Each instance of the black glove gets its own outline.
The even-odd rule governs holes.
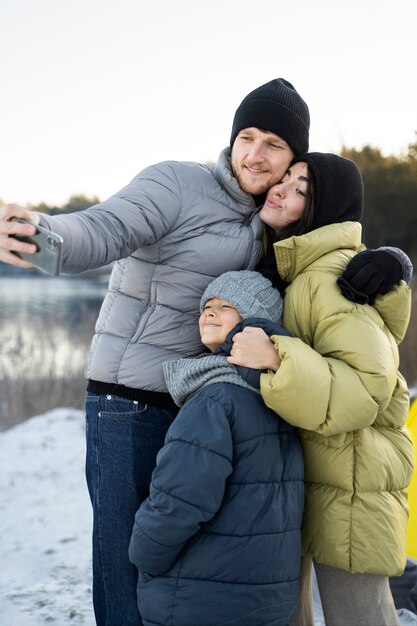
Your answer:
[[[402,279],[403,269],[399,260],[392,254],[388,252],[379,250],[367,250],[357,254],[350,262],[347,266],[342,276],[338,278],[337,283],[340,287],[343,295],[350,300],[362,304],[374,304],[376,295],[380,294],[383,295],[387,293]]]

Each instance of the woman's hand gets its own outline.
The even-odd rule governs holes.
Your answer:
[[[14,252],[36,253],[36,249],[35,245],[19,241],[13,237],[13,235],[32,236],[36,233],[35,225],[39,224],[39,215],[17,205],[8,204],[0,209],[0,261],[24,268],[31,268],[31,264],[19,258]],[[23,224],[19,222],[10,221],[12,217],[16,217],[30,222],[34,225]]]
[[[262,329],[248,326],[242,332],[234,334],[233,341],[233,346],[230,355],[227,359],[229,363],[262,370],[267,369],[274,371],[278,370],[280,366],[281,360],[273,344],[266,333]]]

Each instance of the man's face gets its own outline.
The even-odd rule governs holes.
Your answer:
[[[202,343],[213,352],[224,343],[228,334],[242,319],[235,307],[227,301],[215,297],[207,301],[201,314],[199,320],[199,328]]]
[[[281,180],[287,170],[294,155],[288,144],[276,134],[252,127],[240,131],[234,142],[231,155],[231,163],[233,172],[241,188],[246,192],[252,195],[258,195],[264,193],[273,185]]]

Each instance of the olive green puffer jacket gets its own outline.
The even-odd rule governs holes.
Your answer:
[[[323,227],[299,237],[294,237],[274,244],[277,263],[282,278],[291,283],[285,295],[283,324],[294,337],[276,336],[272,338],[282,361],[278,372],[261,375],[261,392],[266,404],[293,425],[300,427],[305,463],[306,499],[303,526],[303,552],[319,562],[355,573],[399,575],[405,567],[405,543],[408,514],[405,490],[411,479],[413,460],[412,442],[405,427],[409,403],[408,389],[398,369],[399,361],[397,344],[403,339],[410,317],[411,292],[403,281],[387,295],[378,297],[374,307],[355,304],[342,297],[336,281],[351,258],[362,248],[360,223],[346,222]]]

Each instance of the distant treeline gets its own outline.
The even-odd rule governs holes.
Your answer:
[[[43,202],[38,205],[30,205],[26,208],[51,215],[54,215],[60,213],[71,213],[83,210],[91,206],[100,202],[100,199],[96,196],[90,198],[81,194],[76,195],[72,195],[67,203],[61,206],[49,205]]]
[[[409,145],[407,154],[401,157],[393,156],[384,157],[379,149],[366,146],[359,150],[344,147],[340,153],[344,156],[351,159],[357,164],[363,175],[365,194],[365,209],[362,221],[364,243],[370,248],[386,245],[400,247],[406,252],[417,267],[417,141]]]

